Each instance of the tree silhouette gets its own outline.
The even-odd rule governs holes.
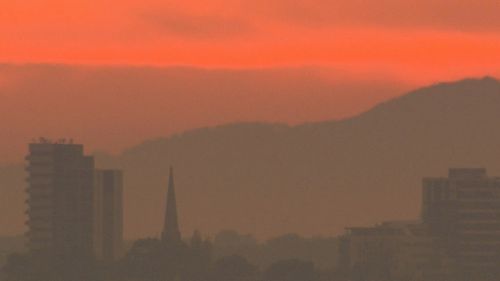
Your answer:
[[[223,257],[214,263],[210,276],[210,281],[253,281],[257,280],[258,271],[256,267],[248,262],[245,258],[238,256],[235,255],[231,256]]]
[[[205,281],[208,277],[212,256],[212,243],[207,239],[203,240],[201,235],[199,231],[195,231],[192,237],[183,262],[183,270],[182,279],[186,281]]]
[[[318,274],[315,270],[315,265],[311,262],[307,262],[295,259],[285,260],[276,262],[269,266],[265,271],[263,275],[265,281],[315,281],[319,280]]]
[[[168,281],[175,280],[180,275],[182,262],[184,257],[185,247],[182,243],[175,244],[167,244],[157,239],[149,238],[137,240],[134,244],[126,256],[122,264],[124,273],[125,271],[129,280],[154,281]]]

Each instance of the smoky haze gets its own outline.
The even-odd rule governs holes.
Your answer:
[[[20,163],[26,152],[26,143],[33,138],[42,136],[57,139],[61,137],[71,137],[84,144],[89,151],[101,150],[117,152],[151,138],[166,136],[191,129],[222,124],[230,122],[259,121],[283,122],[295,124],[307,121],[329,120],[353,115],[383,100],[403,93],[409,86],[388,77],[364,77],[339,70],[324,68],[228,69],[202,69],[183,67],[162,68],[144,67],[100,67],[57,65],[0,65],[0,126],[9,137],[2,140],[3,145],[0,149],[0,163]]]
[[[310,123],[296,126],[262,123],[240,123],[194,130],[164,138],[153,139],[128,149],[118,155],[96,154],[97,166],[122,168],[125,175],[125,235],[132,238],[158,235],[161,229],[165,194],[169,166],[173,165],[176,170],[177,200],[181,230],[188,234],[194,229],[202,229],[208,233],[215,233],[222,229],[236,229],[244,233],[254,233],[261,238],[292,232],[308,235],[331,235],[341,233],[346,226],[359,225],[370,225],[380,221],[418,217],[420,209],[421,177],[446,174],[448,167],[474,166],[487,167],[491,175],[500,174],[500,133],[496,130],[500,112],[500,83],[491,77],[433,85],[383,103],[364,113],[351,118],[338,121]],[[1,168],[1,191],[13,196],[2,197],[0,217],[1,229],[6,233],[20,233],[23,229],[24,213],[23,173],[21,165]]]

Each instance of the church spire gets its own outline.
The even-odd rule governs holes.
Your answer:
[[[166,202],[166,207],[164,225],[162,235],[162,241],[167,242],[175,242],[180,241],[181,237],[178,224],[176,201],[174,184],[173,169],[174,168],[170,167],[168,188]]]

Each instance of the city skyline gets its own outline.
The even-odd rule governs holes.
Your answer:
[[[175,149],[166,154],[155,148],[139,161],[131,159],[140,169],[108,159],[98,160],[106,169],[95,169],[94,156],[87,156],[82,145],[71,139],[52,140],[42,137],[30,144],[27,158],[28,210],[27,254],[13,254],[6,259],[4,274],[7,279],[22,275],[21,280],[29,280],[32,271],[45,280],[58,276],[65,278],[88,278],[92,275],[121,280],[126,273],[129,280],[185,280],[213,278],[230,277],[233,263],[240,264],[241,274],[273,279],[292,271],[309,276],[307,280],[319,281],[317,276],[333,275],[336,280],[419,280],[423,281],[436,280],[490,281],[497,273],[500,215],[500,177],[490,177],[485,169],[498,163],[495,151],[479,149],[489,153],[490,160],[480,155],[471,157],[467,150],[473,148],[467,141],[461,146],[456,146],[453,135],[464,133],[464,128],[484,130],[497,125],[496,119],[491,117],[500,102],[500,83],[495,79],[487,77],[437,85],[412,92],[404,97],[378,106],[346,124],[334,124],[343,136],[350,134],[352,142],[359,140],[346,130],[357,122],[379,123],[397,129],[394,133],[367,126],[372,138],[379,138],[381,130],[388,139],[402,137],[400,131],[420,136],[442,139],[452,156],[457,157],[457,147],[467,148],[461,160],[453,162],[442,161],[439,165],[447,165],[448,177],[437,176],[428,177],[413,166],[422,155],[409,157],[409,168],[421,181],[403,180],[400,186],[408,188],[419,182],[421,194],[418,198],[420,216],[406,214],[406,220],[395,219],[394,214],[402,214],[401,210],[389,203],[409,204],[401,196],[395,201],[390,191],[382,189],[374,191],[384,199],[368,198],[354,189],[355,198],[339,210],[360,214],[361,222],[348,216],[336,216],[330,211],[322,218],[318,210],[334,209],[332,197],[307,200],[295,208],[294,222],[310,231],[312,223],[342,226],[345,234],[317,232],[327,237],[302,238],[296,234],[285,235],[259,243],[254,236],[244,236],[235,232],[219,231],[212,240],[210,232],[219,227],[211,223],[223,219],[238,221],[245,217],[237,214],[247,204],[257,203],[260,209],[259,220],[281,223],[264,207],[264,199],[276,192],[269,202],[271,211],[284,210],[288,215],[293,211],[283,198],[290,195],[290,191],[261,189],[261,185],[253,183],[244,197],[241,186],[231,191],[239,197],[223,199],[224,191],[208,196],[199,193],[204,189],[210,194],[219,187],[206,188],[203,171],[224,181],[234,179],[237,185],[243,184],[246,174],[237,171],[256,171],[254,164],[248,163],[242,149],[231,145],[244,140],[252,144],[263,135],[260,131],[278,133],[275,149],[261,145],[256,151],[249,150],[258,165],[268,164],[271,159],[280,159],[282,155],[276,148],[281,147],[290,136],[290,127],[276,125],[270,130],[263,123],[232,127],[247,134],[212,139],[217,147],[201,145],[198,149],[189,148],[170,161]],[[146,189],[124,190],[133,204],[146,203],[155,214],[146,216],[140,208],[129,208],[122,217],[122,186],[131,186],[128,180],[142,187],[146,186],[144,179],[158,172],[162,175],[162,209],[139,197],[147,198]],[[381,153],[372,148],[365,150],[373,156],[362,153],[363,162],[352,171],[360,178],[367,178],[386,157],[401,157],[403,149],[388,145],[395,154]],[[127,229],[138,229],[136,225],[128,226],[129,216],[154,225],[155,232],[141,228],[144,232],[122,251],[123,219]],[[327,182],[311,175],[318,175],[318,168],[325,168],[329,176],[342,173],[328,165],[319,166],[306,162],[306,170],[300,171],[310,187]],[[181,177],[181,206],[182,212],[178,213],[172,164],[181,166],[185,177]],[[220,161],[228,156],[236,161],[226,175],[219,169],[209,169],[213,166],[207,155],[211,155]],[[277,258],[266,252],[283,242],[288,250],[314,250],[314,254],[283,254]],[[330,139],[315,150],[304,150],[307,159],[315,161],[322,158],[332,144]],[[207,221],[209,228],[197,225],[191,237],[182,235],[177,215],[187,226],[196,221]],[[446,126],[438,125],[425,134],[412,130],[422,125],[427,130],[435,112],[450,124]],[[327,262],[318,257],[321,252],[311,244],[330,245],[335,240],[336,248],[325,256]],[[282,163],[272,169],[264,169],[259,172],[292,174],[293,168]],[[123,182],[121,172],[108,169],[115,165],[134,175]],[[427,167],[441,159],[434,153],[420,163]],[[403,113],[404,118],[389,123],[388,112]],[[193,179],[199,180],[195,192],[183,193]],[[308,137],[319,128],[311,125],[300,128]],[[368,219],[368,203],[378,210],[377,217]],[[426,122],[418,112],[411,111],[419,107],[429,114]],[[264,229],[256,223],[250,226],[254,235]],[[196,156],[191,164],[182,163],[191,152]],[[308,188],[296,191],[298,199],[309,193]],[[471,115],[465,114],[471,106],[482,110]],[[428,102],[436,99],[447,102],[444,107]],[[283,234],[283,226],[277,225],[273,230]],[[495,148],[497,143],[494,133],[489,136]],[[346,167],[346,161],[337,161],[337,167]],[[347,159],[352,159],[356,152],[346,152]],[[195,140],[206,138],[196,134],[189,136]],[[199,204],[207,200],[210,211]],[[483,121],[482,127],[477,127],[477,118]],[[193,165],[200,165],[201,170],[193,169]],[[414,125],[405,120],[414,120],[418,117]],[[212,203],[215,198],[219,199],[217,206]],[[367,169],[359,173],[362,164]],[[160,222],[153,217],[164,217]],[[96,270],[104,265],[105,271]],[[221,212],[214,216],[214,209]],[[377,221],[372,227],[370,221]]]
[[[496,0],[42,0],[4,1],[0,11],[0,281],[497,281],[500,271],[500,30],[500,1]]]
[[[29,144],[27,190],[28,201],[26,244],[27,253],[24,257],[32,261],[33,265],[15,259],[16,255],[23,257],[21,253],[15,253],[8,258],[5,269],[0,272],[7,278],[29,278],[32,269],[41,278],[89,278],[100,275],[96,269],[98,265],[116,266],[106,268],[108,278],[120,278],[128,270],[140,280],[163,278],[167,280],[199,278],[205,280],[215,273],[207,266],[212,262],[213,244],[224,232],[219,233],[213,242],[208,238],[203,239],[198,229],[190,239],[182,239],[178,221],[178,214],[174,183],[173,166],[169,168],[163,227],[160,237],[136,239],[130,248],[123,249],[122,172],[114,170],[95,170],[93,157],[84,155],[83,145],[62,139],[55,141],[41,137],[38,142]],[[449,168],[447,177],[422,177],[421,217],[405,221],[384,221],[374,226],[345,226],[346,233],[336,236],[338,247],[332,255],[337,256],[335,265],[325,272],[315,268],[316,264],[307,260],[285,259],[272,264],[260,275],[288,275],[287,271],[297,271],[312,278],[317,274],[324,274],[331,271],[343,280],[409,280],[489,280],[497,274],[498,250],[500,219],[500,177],[489,177],[485,168]],[[288,264],[286,271],[271,272],[273,267],[283,263]],[[222,266],[223,273],[219,278],[231,274],[231,264]],[[243,256],[222,256],[215,264],[231,257],[246,260]],[[239,234],[235,233],[228,243],[234,247],[237,239]],[[125,263],[130,263],[132,268],[116,270]]]
[[[178,168],[177,181],[183,188],[179,190],[183,212],[180,216],[183,229],[189,233],[198,228],[212,234],[224,229],[236,229],[245,233],[252,233],[262,239],[289,232],[310,236],[340,233],[346,224],[371,224],[384,219],[404,219],[416,217],[420,208],[419,178],[423,175],[440,175],[449,167],[488,167],[493,174],[500,174],[496,153],[500,137],[496,132],[499,98],[499,82],[492,78],[483,78],[440,84],[421,89],[377,106],[371,110],[348,120],[307,124],[294,127],[262,123],[237,124],[196,130],[169,138],[150,140],[119,155],[95,154],[97,168],[120,168],[126,172],[128,179],[125,183],[124,202],[126,217],[124,232],[126,238],[135,238],[159,232],[158,226],[164,218],[157,210],[163,208],[164,184],[169,180],[166,172],[171,164]],[[9,212],[0,212],[0,224],[5,234],[13,235],[23,232],[22,215],[24,197],[22,191],[24,187],[22,166],[9,166],[0,168],[0,181],[7,184],[0,186],[8,195],[0,206]],[[362,206],[368,212],[358,213],[352,204]],[[490,135],[487,139],[473,138],[469,135]],[[390,200],[388,196],[396,196],[401,200]],[[205,214],[204,218],[197,216],[201,212]],[[316,215],[315,221],[307,218]]]

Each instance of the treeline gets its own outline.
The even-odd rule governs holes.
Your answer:
[[[31,256],[27,254],[11,254],[2,270],[3,280],[8,281],[165,281],[322,281],[346,280],[343,276],[332,267],[316,266],[314,259],[325,265],[325,260],[332,262],[335,255],[333,239],[307,239],[294,235],[288,235],[260,243],[248,235],[240,235],[233,231],[223,231],[212,240],[203,238],[199,232],[195,232],[189,241],[173,243],[168,243],[152,238],[142,239],[135,241],[122,259],[112,263],[98,262],[90,258],[78,257],[66,257],[58,259],[50,259]],[[330,250],[334,251],[327,255]]]
[[[255,238],[250,235],[241,235],[235,231],[227,230],[221,232],[215,236],[213,243],[214,257],[219,258],[232,255],[238,255],[244,257],[254,264],[261,268],[265,268],[278,261],[290,259],[296,259],[313,262],[319,269],[333,269],[337,267],[338,263],[338,239],[334,237],[323,237],[305,238],[295,234],[288,234],[259,243]]]

